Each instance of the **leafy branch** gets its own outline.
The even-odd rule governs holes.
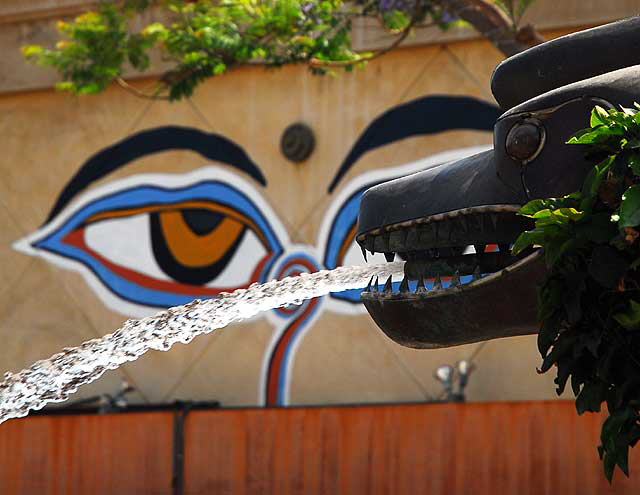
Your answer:
[[[608,110],[596,106],[591,115],[590,127],[577,133],[568,143],[584,145],[596,164],[586,179],[581,190],[565,197],[534,200],[524,206],[519,213],[535,220],[535,228],[520,235],[514,247],[516,253],[529,246],[542,246],[549,272],[539,294],[540,329],[537,345],[544,360],[539,371],[543,373],[555,366],[557,370],[556,383],[560,395],[570,379],[578,413],[599,412],[603,403],[607,404],[608,416],[602,427],[599,451],[607,479],[611,482],[616,465],[628,476],[628,450],[640,440],[640,135],[640,105],[634,109]]]
[[[434,25],[446,29],[466,20],[506,54],[510,55],[540,41],[539,37],[522,41],[522,31],[516,27],[517,17],[510,19],[500,7],[502,3],[488,0],[363,0],[352,2],[337,0],[310,1],[303,0],[126,0],[99,3],[95,11],[85,13],[68,22],[61,21],[56,25],[62,39],[52,48],[35,45],[22,47],[24,56],[34,63],[55,69],[63,79],[56,88],[80,94],[99,93],[114,81],[137,96],[175,100],[190,96],[196,87],[206,79],[222,75],[232,68],[248,64],[260,64],[270,68],[290,64],[306,64],[314,74],[325,74],[336,68],[350,70],[392,50],[408,37],[414,28]],[[354,20],[361,17],[377,18],[381,26],[397,37],[389,46],[373,53],[359,53],[352,50],[350,37]],[[141,73],[149,70],[154,49],[170,68],[159,77],[155,89],[148,94],[124,82],[123,75],[129,67]],[[158,14],[165,21],[151,23],[139,30],[134,29],[135,16],[145,10]],[[530,1],[521,2],[525,9]]]

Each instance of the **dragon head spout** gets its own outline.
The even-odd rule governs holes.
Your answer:
[[[366,308],[379,327],[393,340],[405,346],[420,348],[443,347],[509,336],[535,333],[537,329],[537,288],[546,273],[539,251],[531,249],[517,256],[511,255],[511,247],[521,232],[533,227],[528,219],[517,214],[520,207],[532,199],[563,196],[579,190],[593,165],[579,146],[565,144],[574,133],[588,126],[591,111],[596,104],[602,107],[631,106],[639,98],[640,76],[640,53],[635,48],[640,40],[640,16],[570,35],[540,45],[508,59],[498,66],[492,78],[492,91],[504,112],[494,126],[494,149],[468,158],[435,166],[414,174],[381,184],[366,191],[361,201],[356,239],[364,250],[384,253],[390,261],[397,255],[406,260],[404,280],[397,287],[389,281],[383,288],[369,286],[361,295]]]

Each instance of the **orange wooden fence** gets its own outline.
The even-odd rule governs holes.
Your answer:
[[[39,416],[0,424],[0,495],[28,494],[173,494],[260,494],[495,494],[541,495],[546,494],[640,494],[640,454],[631,451],[632,478],[627,480],[618,471],[612,488],[604,480],[596,449],[602,417],[595,415],[576,416],[572,402],[531,402],[519,403],[405,405],[271,409],[239,409],[191,411],[184,422],[184,473],[182,485],[171,485],[174,472],[174,412],[150,412],[107,415]]]

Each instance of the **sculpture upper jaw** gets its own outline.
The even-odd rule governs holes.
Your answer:
[[[470,207],[422,217],[371,230],[360,234],[357,239],[364,251],[384,252],[390,262],[397,255],[406,260],[403,282],[373,280],[361,295],[363,303],[380,328],[396,342],[409,347],[430,348],[457,345],[495,338],[532,333],[536,332],[536,286],[545,274],[539,251],[530,250],[518,256],[513,256],[510,249],[518,234],[530,226],[528,219],[517,215],[520,206],[511,203]]]
[[[511,255],[511,248],[519,233],[531,226],[530,219],[516,215],[521,206],[504,204],[469,207],[392,224],[360,234],[358,239],[366,259],[366,251],[384,253],[389,261],[393,261],[396,253],[405,261],[405,280],[401,286],[404,292],[408,292],[408,280],[417,280],[419,288],[423,286],[424,279],[432,279],[440,289],[442,284],[437,278],[452,277],[452,286],[461,285],[464,277],[469,276],[475,281],[483,276],[499,271],[519,261],[523,257]]]

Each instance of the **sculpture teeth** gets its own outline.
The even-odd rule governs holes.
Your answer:
[[[367,261],[367,253],[365,247],[361,245],[361,250],[363,257],[365,261],[366,263]]]
[[[410,246],[414,246],[419,243],[418,242],[418,231],[416,228],[412,228],[408,230],[405,240],[405,245]]]
[[[426,288],[425,289],[424,281],[422,275],[421,275],[418,280],[417,288],[416,289],[416,293],[419,294],[428,292]]]
[[[441,278],[439,274],[437,274],[434,281],[434,285],[433,286],[434,290],[440,290],[442,289],[442,285]]]
[[[489,215],[491,216],[490,217],[491,221],[494,228],[495,229],[497,229],[498,215],[493,213]]]
[[[395,258],[395,253],[393,252],[385,252],[384,255],[387,262],[393,262]]]
[[[399,231],[400,237],[399,242],[400,240],[400,244],[402,247],[406,246],[407,237],[408,233],[408,230],[404,229]]]
[[[391,293],[392,291],[392,276],[390,275],[387,280],[384,286],[384,292],[387,293]]]
[[[484,253],[486,246],[486,244],[474,244],[474,247],[476,254],[480,254]]]
[[[474,270],[472,277],[473,280],[477,280],[480,279],[481,274],[479,264]]]
[[[372,275],[367,285],[366,290],[368,292],[372,291],[371,290],[371,287],[374,277],[373,275]]]
[[[460,287],[461,285],[461,283],[459,273],[457,270],[453,275],[451,279],[451,286],[456,287]]]
[[[376,275],[375,281],[373,287],[373,292],[378,292],[379,279]]]
[[[374,236],[369,236],[365,239],[366,245],[366,249],[369,251],[373,253],[375,240]]]
[[[409,292],[409,287],[408,280],[406,276],[404,276],[402,281],[400,285],[400,291],[401,293],[405,293]]]

